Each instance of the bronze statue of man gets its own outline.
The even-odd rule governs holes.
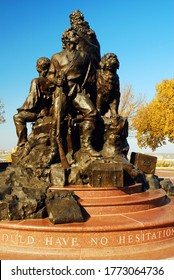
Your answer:
[[[53,123],[51,139],[52,152],[53,158],[56,156],[57,150],[56,137],[58,136],[57,129],[61,130],[57,123],[61,124],[65,116],[69,113],[68,108],[69,105],[73,106],[83,117],[82,129],[80,138],[81,150],[82,152],[86,152],[93,156],[99,156],[99,153],[92,148],[91,142],[92,134],[94,130],[95,126],[95,122],[97,111],[94,105],[90,99],[87,92],[86,83],[90,78],[90,74],[91,62],[88,53],[78,48],[79,38],[78,34],[72,29],[67,29],[63,34],[62,38],[63,48],[62,52],[54,54],[51,59],[51,63],[48,75],[49,80],[54,83],[57,89],[54,93],[53,112]],[[59,107],[61,102],[61,108]],[[56,109],[58,105],[59,109]]]
[[[27,128],[26,126],[27,122],[34,122],[39,118],[43,117],[50,114],[50,112],[52,104],[52,96],[53,86],[50,81],[46,78],[50,64],[50,59],[49,59],[45,57],[42,57],[37,60],[36,69],[39,73],[39,77],[38,78],[34,78],[31,82],[29,94],[24,103],[21,107],[17,109],[18,113],[14,115],[14,122],[16,127],[16,131],[18,138],[18,147],[20,147],[24,146],[27,140]]]
[[[82,12],[78,10],[74,10],[70,15],[70,19],[71,29],[75,30],[79,37],[79,48],[80,48],[88,53],[91,59],[92,64],[93,64],[96,69],[99,67],[99,62],[101,57],[100,52],[100,45],[98,41],[97,37],[95,33],[90,27],[89,23],[86,20],[85,22],[84,16]]]
[[[70,22],[71,26],[70,29],[74,30],[78,35],[79,39],[78,48],[82,50],[84,52],[88,53],[88,57],[90,58],[91,67],[90,68],[90,74],[86,83],[86,89],[87,87],[90,95],[90,98],[95,105],[96,103],[96,71],[99,67],[99,63],[101,58],[100,49],[100,45],[96,35],[95,31],[91,29],[89,23],[86,21],[82,12],[78,10],[74,10],[70,15]]]

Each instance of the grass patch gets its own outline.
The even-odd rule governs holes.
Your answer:
[[[159,167],[174,167],[174,161],[170,160],[158,160],[156,166]]]

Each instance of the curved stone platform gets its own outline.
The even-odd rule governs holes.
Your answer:
[[[0,253],[1,259],[85,259],[162,259],[174,257],[174,201],[170,200],[162,189],[151,191],[142,192],[140,183],[123,189],[105,189],[86,187],[78,187],[74,188],[75,194],[79,197],[82,204],[91,216],[86,222],[82,223],[65,224],[53,225],[48,219],[36,220],[26,220],[0,223]],[[57,187],[52,187],[53,191]],[[67,188],[72,190],[72,187]]]

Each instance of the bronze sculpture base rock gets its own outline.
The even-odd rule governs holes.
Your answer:
[[[84,222],[85,220],[85,216],[88,217],[87,212],[86,215],[85,215],[85,211],[76,198],[73,192],[72,191],[64,190],[57,190],[59,191],[50,192],[47,194],[47,198],[45,202],[48,214],[48,216],[51,222],[55,224],[71,223],[78,222]]]

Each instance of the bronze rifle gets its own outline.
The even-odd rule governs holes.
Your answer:
[[[57,86],[56,85],[55,96],[55,113],[57,117],[56,134],[56,138],[59,154],[60,159],[62,167],[66,169],[68,169],[70,166],[68,162],[63,148],[62,141],[60,133],[61,123],[61,117],[62,99],[63,89],[63,85],[59,86],[61,87]],[[63,81],[65,77],[65,73],[62,71],[60,75],[60,77]]]

